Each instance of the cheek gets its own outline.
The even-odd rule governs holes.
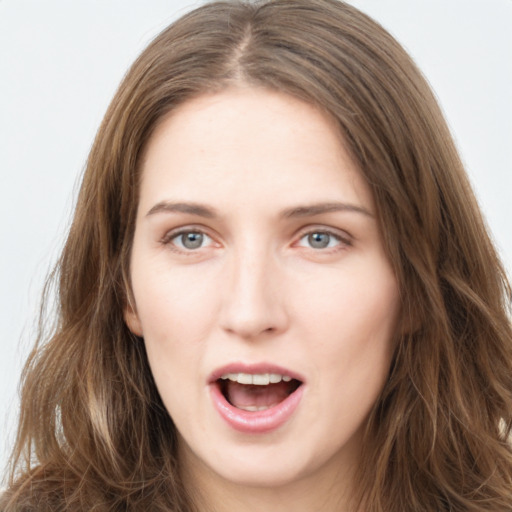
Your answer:
[[[316,333],[317,344],[311,356],[316,359],[318,389],[317,410],[313,411],[314,416],[325,415],[325,411],[332,411],[326,420],[330,426],[327,430],[338,433],[342,439],[358,431],[363,425],[380,394],[388,376],[393,350],[393,340],[397,311],[397,294],[394,280],[390,281],[389,286],[377,287],[360,287],[361,281],[352,284],[347,278],[344,286],[330,302],[320,301],[315,305],[319,308],[328,308],[329,313],[324,324]]]
[[[317,328],[326,327],[341,332],[351,331],[360,339],[366,339],[386,333],[393,329],[398,313],[398,288],[394,276],[385,264],[380,265],[366,265],[354,266],[344,270],[330,272],[325,278],[321,276],[297,297],[297,302],[304,318],[311,319],[313,325]]]
[[[157,387],[164,403],[171,416],[182,410],[186,410],[189,404],[198,400],[193,387],[187,384],[192,376],[196,375],[200,367],[206,341],[211,330],[214,317],[214,307],[209,287],[203,287],[193,277],[182,272],[168,272],[153,272],[138,276],[133,285],[138,314],[141,322],[144,341],[149,362]]]
[[[208,307],[208,295],[197,278],[190,272],[175,272],[162,255],[154,258],[139,253],[135,247],[132,259],[132,288],[137,312],[150,364],[157,382],[172,382],[182,369],[193,363],[197,348],[204,336],[205,324],[210,316],[207,311]]]
[[[322,363],[318,365],[330,376],[330,385],[336,382],[346,390],[353,382],[356,389],[359,384],[366,385],[371,382],[377,385],[387,373],[393,350],[393,340],[398,312],[399,297],[396,282],[390,270],[385,266],[373,266],[366,265],[363,272],[354,267],[351,272],[346,273],[340,272],[322,287],[302,298],[303,317],[308,334],[308,338],[316,340],[314,355]]]
[[[150,343],[163,343],[167,345],[172,344],[173,340],[184,339],[189,343],[196,344],[205,336],[215,316],[218,288],[213,280],[207,278],[211,273],[198,270],[193,266],[176,268],[157,262],[135,261],[138,269],[142,269],[132,277],[133,289],[138,315],[141,323],[144,337]]]

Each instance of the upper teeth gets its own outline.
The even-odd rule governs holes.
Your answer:
[[[233,373],[228,373],[223,375],[222,375],[221,379],[228,380],[242,384],[264,385],[268,385],[270,383],[278,383],[282,381],[289,382],[293,379],[290,376],[270,373],[262,374]]]

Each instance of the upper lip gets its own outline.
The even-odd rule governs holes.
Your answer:
[[[208,379],[208,383],[214,383],[224,375],[230,373],[264,374],[279,374],[284,376],[288,376],[301,382],[304,383],[305,381],[304,377],[298,373],[281,366],[271,363],[264,362],[258,363],[252,363],[232,362],[216,369],[211,373]]]

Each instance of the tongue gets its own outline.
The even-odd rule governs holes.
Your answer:
[[[245,385],[230,381],[226,381],[225,394],[228,401],[234,406],[238,408],[242,408],[254,406],[259,407],[270,407],[284,400],[290,393],[290,387],[288,383],[282,381],[278,383],[265,385]]]

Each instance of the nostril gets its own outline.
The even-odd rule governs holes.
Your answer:
[[[270,264],[263,264],[253,265],[252,271],[244,261],[242,270],[237,270],[242,274],[236,278],[236,283],[229,283],[229,279],[223,295],[222,306],[219,317],[219,324],[226,332],[247,340],[254,340],[261,336],[275,335],[286,330],[289,321],[285,303],[279,288],[281,283],[276,279],[272,279],[273,272],[269,269]]]

